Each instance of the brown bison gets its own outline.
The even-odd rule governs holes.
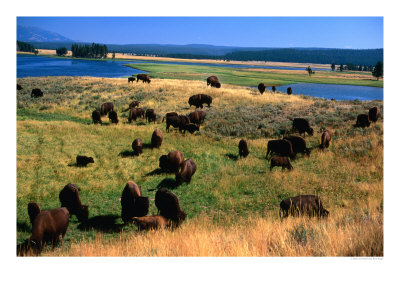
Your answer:
[[[329,215],[329,211],[324,208],[321,201],[319,197],[314,195],[299,195],[301,196],[292,197],[281,201],[280,206],[280,210],[279,214],[281,218],[285,218],[289,216],[289,214],[293,216],[297,216],[305,214],[309,216],[327,217]]]
[[[143,230],[162,229],[167,228],[172,226],[172,221],[160,215],[152,215],[154,216],[133,217],[133,221],[137,226],[139,231]]]
[[[183,131],[186,124],[190,123],[190,121],[189,117],[182,115],[178,115],[180,116],[170,116],[166,118],[166,131],[169,132],[170,125],[171,126],[172,126],[179,129],[179,131]]]
[[[209,86],[219,88],[221,87],[221,85],[217,77],[218,76],[211,76],[207,78],[207,86],[211,85]]]
[[[153,121],[155,125],[156,117],[156,113],[154,109],[147,109],[146,112],[145,116],[147,121],[148,121],[150,124],[152,120]]]
[[[203,108],[203,104],[207,104],[209,108],[212,102],[212,97],[208,95],[202,94],[195,94],[197,95],[193,95],[189,98],[188,102],[191,108],[192,105],[196,107],[197,108]]]
[[[302,137],[298,136],[285,136],[283,139],[291,142],[293,151],[294,153],[294,157],[295,157],[297,153],[304,154],[306,154],[307,156],[311,156],[310,155],[311,150],[310,149],[306,147],[306,142]]]
[[[140,103],[139,101],[132,101],[129,105],[129,109],[136,107],[137,107],[141,104]]]
[[[80,222],[87,222],[89,214],[88,206],[82,204],[80,198],[79,192],[79,188],[75,185],[69,182],[61,191],[59,194],[59,199],[61,203],[61,207],[64,207],[68,209],[70,216],[76,215]]]
[[[189,184],[191,180],[191,178],[195,173],[197,168],[195,163],[192,159],[189,159],[185,160],[181,168],[181,170],[180,172],[176,172],[175,176],[176,178],[176,183],[178,186],[185,182]]]
[[[369,109],[369,119],[370,121],[375,123],[378,120],[380,111],[379,107],[373,107]]]
[[[264,83],[260,83],[258,86],[258,89],[261,95],[265,92],[266,86],[265,87]]]
[[[162,122],[163,123],[166,118],[174,116],[178,116],[178,113],[176,112],[167,112],[169,113],[165,113],[167,114],[163,117]]]
[[[21,85],[19,84],[17,84],[17,90],[22,90],[23,89]]]
[[[300,135],[301,134],[304,134],[305,137],[305,133],[306,131],[308,135],[313,136],[314,131],[313,128],[311,128],[308,120],[301,118],[294,118],[292,122],[292,130],[294,131],[298,131]]]
[[[33,88],[35,89],[32,89],[31,93],[31,97],[35,97],[36,98],[44,96],[43,95],[43,91],[42,93],[41,89],[37,88]]]
[[[101,124],[102,124],[101,115],[101,113],[97,110],[96,110],[92,112],[92,119],[94,124],[100,123]]]
[[[138,74],[137,77],[137,83],[140,80],[142,80],[143,83],[147,82],[149,84],[151,81],[149,75],[145,74]]]
[[[176,150],[168,153],[168,155],[162,155],[159,159],[159,166],[162,170],[170,172],[178,172],[181,166],[183,165],[184,161],[184,156],[182,152],[178,150]]]
[[[136,78],[132,77],[128,77],[128,83],[133,82],[137,81],[136,80]]]
[[[151,139],[151,146],[157,148],[159,148],[161,146],[163,139],[163,135],[160,129],[156,128],[153,133]]]
[[[101,107],[100,111],[102,116],[105,115],[107,115],[109,112],[114,110],[114,104],[111,102],[106,102],[101,105]]]
[[[200,126],[201,123],[203,123],[205,118],[206,114],[204,111],[200,110],[199,111],[195,111],[190,113],[189,116],[190,122],[194,124],[196,124]]]
[[[125,225],[126,223],[133,221],[132,217],[140,217],[148,215],[149,205],[149,201],[148,197],[142,197],[141,188],[136,183],[132,181],[128,181],[122,193],[121,200],[121,206],[122,208],[121,213],[121,217]]]
[[[274,86],[272,86],[271,90],[272,88],[272,92],[276,92],[276,87]]]
[[[30,220],[31,224],[33,224],[33,222],[36,217],[41,211],[40,207],[39,206],[36,202],[32,201],[28,203],[28,213]]]
[[[165,188],[159,188],[155,195],[155,204],[157,208],[160,215],[167,219],[172,221],[172,226],[175,227],[179,226],[186,218],[186,213],[183,212],[180,206],[179,200],[177,196],[173,193]]]
[[[322,149],[328,148],[331,140],[332,136],[331,132],[328,130],[326,130],[322,133],[321,138],[321,143],[319,147]]]
[[[369,127],[370,125],[369,116],[366,114],[361,114],[357,116],[356,127],[360,127],[364,128],[365,127]]]
[[[268,141],[266,158],[268,161],[270,158],[268,159],[268,155],[274,153],[280,156],[284,156],[289,157],[293,159],[295,156],[295,152],[294,154],[292,144],[289,140],[285,140],[284,139],[280,140],[272,140]]]
[[[288,157],[278,156],[277,157],[273,157],[271,158],[270,171],[272,171],[273,167],[277,166],[281,166],[283,172],[286,167],[289,171],[293,170],[293,168]]]
[[[143,117],[145,113],[143,108],[131,108],[129,112],[128,121],[130,124],[132,121],[132,120],[136,121],[136,120],[139,116]]]
[[[287,89],[287,94],[290,95],[292,94],[292,89],[293,88],[289,87]]]
[[[84,156],[78,155],[76,158],[76,165],[79,166],[85,167],[90,163],[94,163],[94,159],[91,157]]]
[[[108,117],[111,122],[111,123],[118,124],[119,121],[117,113],[115,111],[111,111],[108,113]]]
[[[132,148],[134,153],[134,155],[139,156],[142,152],[143,147],[143,143],[141,139],[139,138],[138,138],[134,140],[132,144]]]
[[[199,131],[199,126],[195,124],[189,123],[190,124],[185,124],[183,127],[183,132],[185,135],[186,131],[189,131],[192,135],[195,131]]]
[[[247,141],[243,139],[242,138],[239,142],[239,146],[238,144],[239,150],[239,156],[242,157],[247,157],[249,153]]]

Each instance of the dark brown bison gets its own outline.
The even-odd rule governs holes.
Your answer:
[[[122,206],[121,215],[122,220],[125,224],[132,221],[132,217],[140,217],[148,215],[149,205],[149,201],[148,197],[142,197],[141,188],[136,183],[132,181],[128,181],[122,193],[121,200],[121,208]]]
[[[17,84],[17,90],[22,90],[23,89],[21,85],[19,84]]]
[[[41,89],[37,88],[33,88],[35,89],[32,89],[31,93],[31,97],[35,97],[36,98],[44,96],[43,95],[43,91],[42,93]]]
[[[176,150],[168,153],[168,155],[162,155],[159,159],[159,167],[163,170],[169,172],[178,172],[181,166],[183,165],[184,161],[184,156],[182,152],[178,150]]]
[[[273,92],[276,92],[276,87],[275,86],[271,86],[273,87],[271,88]]]
[[[268,160],[271,158],[268,158],[269,154],[275,153],[276,154],[280,156],[284,156],[289,157],[293,159],[295,157],[295,153],[293,151],[292,145],[290,141],[282,139],[283,140],[272,140],[268,141],[266,159]]]
[[[294,118],[292,122],[292,130],[294,131],[298,131],[300,135],[301,134],[304,134],[305,137],[305,133],[306,131],[308,135],[313,136],[314,131],[313,128],[311,128],[308,120],[301,118]]]
[[[360,127],[364,128],[365,127],[369,127],[370,125],[369,116],[366,114],[361,114],[357,116],[356,127]]]
[[[139,138],[138,138],[134,140],[132,144],[132,148],[134,153],[134,155],[139,156],[142,152],[143,147],[143,143],[141,139]]]
[[[239,156],[242,157],[247,157],[249,153],[247,141],[243,139],[242,138],[239,142],[239,146],[238,144],[239,150]]]
[[[282,168],[282,170],[283,172],[286,167],[289,171],[293,170],[293,168],[288,157],[278,156],[271,158],[270,171],[272,171],[273,167],[277,166],[281,166]]]
[[[203,104],[207,104],[209,108],[212,102],[212,97],[208,95],[202,94],[195,94],[197,95],[193,95],[189,98],[188,102],[191,108],[192,105],[196,107],[197,108],[203,108]]]
[[[258,89],[261,95],[265,92],[266,86],[265,87],[264,83],[260,83],[258,86]]]
[[[32,234],[28,241],[28,245],[33,249],[36,254],[39,254],[42,250],[46,242],[51,242],[54,250],[59,240],[61,234],[61,245],[63,245],[65,235],[68,228],[70,215],[68,210],[64,207],[50,210],[45,210],[40,212],[35,218],[32,225]]]
[[[115,111],[111,111],[108,113],[108,117],[111,122],[111,123],[118,124],[119,121],[117,113]]]
[[[136,107],[137,107],[141,104],[140,103],[139,101],[132,101],[129,105],[129,109]]]
[[[287,89],[287,94],[290,95],[292,94],[292,89],[293,88],[289,87]]]
[[[165,113],[167,114],[163,117],[162,122],[163,123],[166,118],[174,116],[178,116],[178,113],[176,112],[167,112],[169,113]]]
[[[147,121],[148,121],[150,124],[152,120],[153,121],[155,125],[156,115],[156,113],[154,109],[147,109],[146,112],[145,116]]]
[[[221,87],[221,85],[217,77],[218,76],[211,76],[207,78],[207,86],[211,85],[209,86],[219,88]]]
[[[137,81],[136,80],[136,78],[132,77],[128,77],[128,83],[133,82]]]
[[[369,120],[370,122],[374,122],[374,123],[378,121],[380,111],[379,107],[373,107],[369,109]]]
[[[190,124],[185,124],[183,127],[183,133],[187,133],[185,132],[188,131],[192,134],[196,131],[199,131],[199,126],[195,124],[189,123]]]
[[[65,207],[68,209],[70,216],[76,215],[80,222],[85,222],[88,220],[89,212],[87,205],[82,205],[80,198],[79,192],[79,188],[75,185],[69,182],[61,191],[59,195],[59,199],[61,203],[61,207]]]
[[[170,125],[171,126],[172,126],[179,129],[179,131],[183,131],[186,124],[190,123],[190,121],[189,117],[182,115],[178,115],[180,116],[170,116],[166,118],[166,131],[169,132]]]
[[[137,226],[139,231],[144,230],[151,230],[162,229],[167,228],[172,226],[172,221],[160,215],[152,215],[154,216],[133,217],[133,221]]]
[[[193,175],[195,174],[197,168],[195,163],[192,159],[189,159],[185,160],[181,168],[181,171],[176,173],[175,175],[176,179],[176,183],[178,186],[185,182],[189,184]]]
[[[28,213],[30,220],[31,224],[33,224],[33,222],[36,217],[41,211],[40,207],[39,206],[36,202],[32,201],[28,203]]]
[[[160,215],[167,219],[172,221],[172,226],[175,227],[179,226],[186,218],[186,213],[181,209],[178,197],[173,193],[165,188],[159,188],[155,195],[155,204],[157,208]]]
[[[283,139],[291,142],[293,151],[295,157],[297,153],[304,154],[306,154],[307,156],[311,156],[310,155],[311,150],[310,149],[306,147],[306,142],[302,137],[298,136],[285,136]]]
[[[321,138],[321,143],[319,147],[322,149],[328,148],[331,140],[332,136],[331,132],[328,130],[326,130],[322,133]]]
[[[189,116],[190,122],[194,124],[196,124],[200,126],[201,123],[203,123],[205,118],[206,114],[204,111],[200,110],[199,111],[195,111],[190,113]]]
[[[92,112],[92,119],[94,124],[100,123],[101,124],[102,124],[101,115],[101,113],[97,110],[96,110]]]
[[[281,218],[285,218],[289,216],[289,214],[293,216],[297,216],[305,214],[309,216],[327,217],[329,215],[329,211],[328,211],[323,207],[322,202],[318,196],[312,195],[299,195],[301,196],[292,197],[281,201],[280,206],[280,210],[279,214]]]
[[[102,116],[105,115],[107,115],[109,112],[114,110],[114,104],[111,102],[105,102],[107,103],[103,103],[101,106],[100,112]]]
[[[91,157],[84,156],[78,155],[76,158],[76,165],[79,166],[85,167],[90,163],[94,163],[94,159]]]
[[[157,148],[159,148],[161,146],[163,139],[163,135],[160,129],[156,128],[153,133],[151,139],[151,146]]]
[[[149,75],[145,74],[138,74],[137,77],[137,83],[140,80],[142,80],[143,83],[147,82],[148,83],[152,82],[151,81]]]
[[[139,116],[143,117],[144,115],[144,109],[142,108],[131,108],[129,112],[128,121],[130,124],[132,121],[132,120],[136,121],[136,120]]]

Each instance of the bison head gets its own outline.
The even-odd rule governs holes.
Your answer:
[[[313,136],[314,131],[313,128],[309,127],[311,128],[307,129],[307,133],[311,136]]]
[[[80,222],[86,222],[88,219],[89,214],[88,207],[87,205],[82,205],[82,208],[77,211],[76,214],[77,217]]]

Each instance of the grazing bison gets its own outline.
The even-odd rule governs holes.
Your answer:
[[[328,130],[326,130],[322,133],[321,138],[321,143],[319,147],[322,149],[328,148],[331,140],[332,136],[331,132]]]
[[[197,95],[193,95],[189,98],[188,102],[191,108],[192,105],[196,107],[197,108],[203,108],[203,104],[207,104],[209,108],[212,102],[212,97],[208,95],[202,94],[195,94]]]
[[[239,148],[239,156],[242,157],[247,157],[249,153],[247,141],[243,139],[241,139],[238,146]]]
[[[196,124],[200,126],[201,123],[203,123],[205,118],[206,114],[205,112],[200,110],[201,111],[196,111],[192,112],[189,114],[189,118],[191,123]]]
[[[306,142],[302,137],[298,136],[285,136],[283,139],[291,142],[293,151],[295,157],[297,153],[303,154],[307,154],[305,155],[310,156],[310,149],[306,147]]]
[[[87,221],[89,215],[88,206],[81,204],[79,192],[79,188],[75,185],[69,182],[61,191],[59,195],[59,199],[61,203],[61,207],[65,207],[68,209],[70,216],[76,215],[79,221],[83,222]]]
[[[143,147],[143,143],[141,139],[139,138],[138,138],[134,140],[132,144],[132,148],[134,153],[134,155],[139,156],[142,152]]]
[[[180,116],[170,116],[166,118],[166,131],[169,132],[169,127],[172,126],[175,128],[179,128],[179,131],[183,131],[186,124],[190,123],[190,121],[189,117],[182,115],[178,115]]]
[[[217,77],[218,76],[211,76],[207,78],[207,86],[211,85],[209,86],[219,88],[221,87],[221,85]]]
[[[108,113],[108,117],[111,122],[115,124],[118,124],[119,121],[117,113],[115,111],[111,111]]]
[[[140,103],[139,101],[132,101],[129,105],[129,109],[136,107],[137,107],[141,104]]]
[[[313,136],[314,131],[313,128],[311,128],[308,120],[301,118],[294,118],[292,122],[292,130],[294,131],[298,131],[300,135],[301,134],[304,134],[305,137],[305,133],[306,131],[308,135]]]
[[[178,150],[176,150],[168,153],[168,155],[162,155],[159,159],[159,166],[162,170],[170,172],[178,172],[181,166],[183,165],[184,161],[184,156],[182,152]]]
[[[260,83],[258,86],[258,89],[261,95],[265,92],[266,86],[265,87],[264,83]]]
[[[121,200],[121,205],[122,209],[121,212],[121,218],[126,225],[129,222],[131,222],[133,217],[140,217],[148,215],[149,205],[149,201],[148,197],[142,197],[141,188],[136,183],[132,181],[128,181],[122,193]]]
[[[129,112],[128,121],[130,124],[132,121],[132,120],[136,121],[136,120],[139,116],[143,117],[144,115],[144,109],[142,108],[131,108]]]
[[[150,124],[152,120],[153,121],[155,125],[156,115],[156,113],[154,109],[147,109],[146,112],[145,116],[147,121],[148,121]]]
[[[301,196],[292,197],[281,201],[280,205],[280,209],[279,216],[284,218],[289,216],[289,214],[293,216],[298,216],[302,214],[306,214],[309,216],[327,217],[330,213],[323,206],[321,201],[319,197],[314,195],[299,195]]]
[[[380,111],[379,107],[373,107],[369,109],[369,118],[370,122],[374,122],[374,123],[378,121]]]
[[[81,166],[85,167],[90,163],[94,163],[94,159],[91,157],[84,156],[78,155],[76,158],[76,164],[77,166]]]
[[[175,227],[179,226],[186,218],[186,213],[183,212],[180,206],[178,197],[173,193],[165,188],[159,188],[155,195],[155,204],[157,208],[160,215],[167,219],[172,221],[172,226]]]
[[[167,114],[163,117],[162,122],[163,123],[166,118],[174,116],[178,116],[178,113],[176,112],[167,112],[169,113],[165,113]]]
[[[286,167],[289,171],[293,170],[293,168],[288,157],[278,156],[277,157],[273,157],[271,158],[270,171],[272,171],[273,167],[277,166],[281,166],[283,172]]]
[[[369,127],[370,125],[369,116],[366,114],[361,114],[357,116],[356,127],[360,127],[364,128],[365,127]]]
[[[276,92],[276,87],[275,86],[271,86],[273,87],[271,88],[273,92]]]
[[[171,227],[172,223],[171,220],[168,219],[160,215],[154,215],[152,216],[134,217],[132,218],[133,222],[137,225],[139,231],[143,230],[160,229]]]
[[[17,90],[22,90],[23,89],[21,85],[19,84],[17,84]]]
[[[92,119],[94,124],[100,123],[101,124],[102,124],[101,115],[101,113],[97,110],[96,110],[92,112]]]
[[[292,89],[293,88],[289,87],[287,89],[287,94],[290,95],[292,94]]]
[[[136,78],[132,77],[128,77],[128,83],[133,82],[137,81],[136,80]]]
[[[272,140],[268,141],[266,159],[269,160],[268,157],[269,154],[275,153],[280,156],[284,156],[289,157],[293,159],[295,157],[295,153],[293,151],[292,144],[289,140],[285,140],[284,139],[280,140]]]
[[[114,110],[114,104],[111,102],[106,102],[101,105],[101,107],[100,111],[102,116],[105,115],[107,115],[109,112]]]
[[[195,173],[197,168],[195,163],[192,159],[189,159],[185,160],[181,168],[181,171],[176,173],[175,175],[176,177],[176,182],[178,186],[185,182],[189,184],[191,180],[191,178],[194,174]]]
[[[43,92],[38,88],[33,88],[35,89],[32,89],[31,93],[31,97],[35,97],[36,98],[41,97],[43,96]]]
[[[154,149],[154,147],[159,148],[161,146],[163,139],[163,135],[160,129],[156,128],[153,133],[151,139],[151,145]]]
[[[33,224],[33,222],[36,217],[41,211],[40,207],[39,206],[36,202],[32,201],[28,203],[28,213],[30,220],[31,224]]]
[[[35,218],[32,225],[32,234],[28,241],[28,245],[38,254],[40,253],[44,246],[46,242],[51,242],[54,250],[58,242],[60,235],[62,236],[61,245],[63,245],[65,235],[68,228],[70,215],[68,210],[64,207],[50,210],[45,210],[40,212]]]
[[[138,74],[137,77],[137,83],[140,80],[142,80],[143,83],[147,82],[149,84],[151,81],[149,75],[145,74]]]
[[[199,126],[195,124],[189,123],[190,124],[185,124],[183,127],[183,133],[187,133],[185,132],[188,131],[192,134],[196,131],[199,131]]]

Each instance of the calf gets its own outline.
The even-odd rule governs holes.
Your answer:
[[[189,123],[190,124],[185,124],[183,127],[183,133],[187,133],[185,132],[188,131],[192,134],[196,131],[199,131],[199,127],[198,125]]]
[[[163,229],[171,226],[172,224],[171,220],[168,219],[160,215],[155,215],[151,216],[135,217],[132,218],[133,222],[137,225],[139,231],[144,230],[159,229]]]
[[[318,196],[312,195],[299,195],[301,196],[292,197],[281,201],[280,205],[280,209],[279,216],[284,218],[289,216],[289,214],[293,216],[297,216],[301,215],[306,214],[311,217],[311,216],[326,217],[329,215],[329,211],[323,207],[322,202]]]
[[[94,159],[91,157],[84,156],[78,155],[76,158],[76,165],[81,167],[85,167],[90,163],[94,163]]]
[[[273,157],[271,158],[270,171],[272,171],[273,167],[277,166],[281,166],[282,168],[282,170],[283,172],[286,167],[289,171],[293,170],[293,168],[288,158],[289,157],[285,157],[280,156],[276,157]]]

